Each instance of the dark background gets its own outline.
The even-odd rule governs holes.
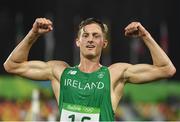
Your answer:
[[[177,73],[175,75],[172,79],[179,80],[180,76],[179,70],[180,66],[179,52],[180,52],[179,34],[180,22],[180,0],[103,0],[48,0],[50,1],[44,0],[1,0],[0,3],[0,62],[0,74],[7,74],[3,68],[3,63],[16,45],[19,40],[26,35],[31,28],[33,23],[37,17],[44,17],[48,15],[52,17],[54,25],[54,33],[55,45],[52,59],[63,60],[67,62],[71,65],[75,64],[72,58],[74,55],[74,49],[73,45],[75,40],[76,28],[81,20],[91,17],[94,17],[102,20],[108,24],[110,29],[110,48],[108,51],[110,56],[110,60],[106,65],[117,62],[130,62],[130,42],[124,35],[123,29],[132,21],[140,21],[144,26],[151,34],[158,43],[161,37],[160,34],[160,25],[162,22],[166,22],[168,29],[168,55],[174,64],[177,69]],[[30,59],[44,60],[45,58],[44,52],[45,48],[45,42],[43,36],[34,45],[30,53]],[[139,59],[139,63],[151,63],[151,59],[149,53],[145,48],[143,55]],[[19,14],[21,19],[17,19]],[[16,38],[20,35],[20,38]]]

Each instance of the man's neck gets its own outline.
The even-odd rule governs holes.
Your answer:
[[[85,58],[81,58],[80,63],[78,66],[80,70],[84,72],[89,73],[93,72],[97,70],[102,66],[99,62],[99,60],[93,60],[93,61],[89,59]]]

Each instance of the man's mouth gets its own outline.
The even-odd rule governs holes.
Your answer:
[[[95,48],[95,46],[93,45],[87,45],[86,48]]]

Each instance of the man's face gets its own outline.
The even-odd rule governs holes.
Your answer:
[[[80,53],[85,57],[89,58],[93,58],[101,55],[102,48],[105,48],[107,44],[107,40],[104,39],[103,33],[99,25],[92,23],[94,24],[91,24],[87,25],[80,30],[79,38],[76,41],[77,46],[80,47]]]

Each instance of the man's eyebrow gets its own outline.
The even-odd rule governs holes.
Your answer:
[[[92,33],[93,35],[100,34],[98,32],[94,32]]]
[[[81,34],[90,34],[88,32],[84,32]]]
[[[94,35],[92,36],[99,35],[99,33],[95,32],[91,34]],[[90,34],[88,32],[84,32],[81,34],[85,35]]]
[[[99,35],[99,33],[95,32],[91,34],[94,35],[92,36]]]

